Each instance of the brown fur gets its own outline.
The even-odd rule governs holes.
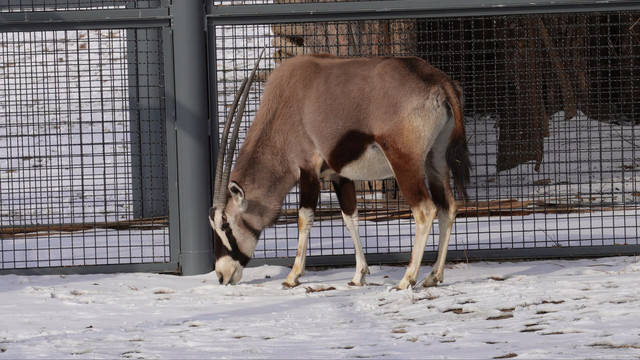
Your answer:
[[[314,168],[311,159],[318,154],[332,167],[331,159],[335,160],[338,172],[347,159],[337,157],[341,144],[348,142],[344,137],[350,130],[363,134],[360,145],[368,144],[373,136],[383,141],[388,135],[401,131],[393,120],[408,115],[422,104],[418,103],[435,87],[441,87],[454,113],[455,126],[451,136],[458,142],[463,141],[466,148],[459,87],[443,73],[420,58],[341,58],[328,55],[307,55],[289,59],[273,72],[268,82],[257,116],[248,133],[230,179],[239,183],[250,198],[262,198],[270,212],[274,214],[265,226],[271,225],[285,195],[298,179],[300,168]],[[395,147],[405,149],[413,148],[413,144],[403,144],[401,140]],[[464,176],[453,181],[463,182],[469,178]],[[357,155],[361,149],[353,148],[352,155]],[[468,169],[468,160],[461,166]],[[358,101],[353,101],[354,94],[358,96]],[[458,157],[466,154],[456,153]]]
[[[283,199],[296,182],[300,180],[302,208],[315,209],[318,190],[317,177],[324,173],[334,172],[334,180],[341,179],[336,187],[342,209],[347,215],[356,214],[355,197],[352,181],[395,175],[420,227],[422,249],[437,207],[445,217],[449,232],[456,209],[449,181],[450,169],[459,196],[466,197],[465,184],[469,179],[469,163],[462,109],[462,91],[456,82],[420,58],[341,58],[328,55],[304,55],[286,61],[273,72],[267,84],[257,116],[250,128],[229,180],[238,184],[246,195],[246,210],[241,211],[242,221],[255,232],[272,224],[276,219]],[[418,266],[414,264],[399,286],[415,282]],[[438,256],[439,270],[431,275],[427,282],[442,281],[442,264],[445,256]],[[411,260],[419,263],[422,256],[419,248]],[[431,197],[425,183],[425,172],[429,178]],[[239,212],[228,206],[225,211]],[[449,243],[447,235],[443,245]]]
[[[354,214],[357,209],[355,189],[355,185],[353,181],[345,178],[337,177],[332,181],[341,209],[343,213],[350,216]]]

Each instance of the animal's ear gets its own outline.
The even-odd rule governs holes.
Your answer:
[[[228,187],[232,197],[234,203],[241,211],[245,211],[247,207],[247,200],[246,200],[244,191],[237,182],[230,182],[229,186]]]

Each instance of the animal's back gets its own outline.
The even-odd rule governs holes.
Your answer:
[[[317,151],[331,166],[335,156],[336,148],[352,141],[346,137],[356,139],[399,131],[404,128],[414,131],[424,131],[426,135],[434,137],[438,134],[429,134],[433,120],[430,116],[439,116],[430,113],[425,104],[435,96],[441,96],[450,108],[456,123],[453,130],[451,151],[447,153],[449,162],[459,183],[468,181],[468,161],[464,131],[461,116],[461,94],[458,85],[441,71],[422,59],[415,57],[401,57],[347,58],[328,55],[304,55],[287,60],[275,70],[269,80],[263,100],[272,103],[265,106],[271,110],[271,119],[275,120],[278,113],[279,128],[289,133],[288,140],[305,157],[312,151]],[[367,152],[357,150],[355,154],[361,156],[368,154],[375,161],[381,160],[379,151]],[[389,175],[382,167],[377,173],[381,175]],[[342,164],[357,159],[341,159]],[[366,146],[370,146],[372,141],[364,141]],[[373,176],[365,175],[361,178],[370,178]],[[425,114],[420,117],[414,114]]]

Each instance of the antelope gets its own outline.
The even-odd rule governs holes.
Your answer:
[[[353,241],[356,260],[356,271],[350,285],[364,286],[369,271],[358,232],[358,217],[354,180],[373,180],[395,177],[415,219],[416,233],[409,264],[397,288],[406,289],[415,285],[430,230],[437,215],[440,230],[437,259],[431,272],[423,282],[423,286],[434,286],[442,282],[446,255],[457,207],[450,181],[450,172],[458,196],[467,199],[465,187],[470,177],[470,166],[462,108],[463,96],[460,86],[443,72],[418,57],[397,57],[347,58],[318,54],[298,56],[287,60],[272,72],[267,82],[256,117],[249,129],[232,172],[231,167],[239,124],[257,64],[238,92],[223,131],[217,166],[213,205],[208,215],[214,234],[215,271],[221,284],[235,284],[241,279],[243,270],[254,253],[261,231],[275,222],[286,194],[299,182],[298,245],[293,267],[283,283],[284,287],[295,287],[304,273],[307,245],[320,190],[320,179],[329,177],[335,190],[346,226]],[[223,172],[226,143],[233,115],[239,102],[238,110]]]

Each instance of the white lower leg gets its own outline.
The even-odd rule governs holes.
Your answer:
[[[437,286],[437,284],[443,282],[444,269],[448,247],[449,242],[455,216],[455,212],[452,214],[442,211],[438,213],[440,236],[439,234],[438,256],[435,264],[434,264],[432,272],[428,275],[423,284],[423,286],[428,287]]]
[[[433,221],[435,218],[436,211],[433,207],[429,209],[425,206],[416,211],[413,211],[416,224],[416,235],[412,250],[410,263],[403,278],[398,285],[398,289],[406,289],[416,283],[424,252],[426,246],[426,242],[432,226]]]
[[[356,261],[356,271],[353,280],[349,283],[350,285],[361,286],[366,284],[365,276],[370,273],[368,267],[359,235],[358,226],[358,212],[357,210],[351,215],[346,215],[343,211],[342,215],[346,226],[351,236],[354,246]]]
[[[300,284],[298,280],[300,276],[304,275],[305,270],[306,256],[310,230],[312,226],[314,218],[314,210],[306,208],[301,208],[299,211],[298,226],[299,235],[297,252],[293,267],[291,271],[283,283],[283,286],[294,287]]]

